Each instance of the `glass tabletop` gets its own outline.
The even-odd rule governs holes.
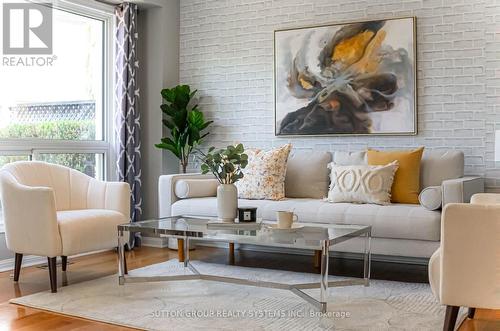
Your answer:
[[[313,249],[321,247],[322,242],[326,240],[332,245],[363,235],[370,235],[371,226],[361,225],[339,224],[301,223],[294,223],[294,229],[277,229],[273,226],[277,223],[259,220],[255,223],[223,223],[211,218],[187,216],[174,216],[120,225],[117,227],[119,231],[141,232],[185,239],[215,241],[230,242],[246,244]]]

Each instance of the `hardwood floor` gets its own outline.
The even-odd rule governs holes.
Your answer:
[[[22,268],[19,283],[14,283],[11,277],[12,272],[6,272],[0,273],[0,330],[130,330],[126,328],[42,311],[9,304],[9,299],[50,289],[47,270],[36,267]],[[116,252],[106,252],[98,254],[69,259],[70,264],[65,275],[61,271],[59,265],[57,270],[59,286],[90,280],[117,273]],[[253,267],[271,267],[279,269],[307,272],[314,272],[313,258],[309,256],[291,255],[284,261],[282,254],[242,251],[235,251],[235,264]],[[372,267],[372,278],[416,282],[427,282],[427,266],[413,265],[404,265],[391,263],[373,262]],[[133,269],[171,259],[177,258],[177,252],[166,249],[161,249],[142,247],[126,253],[128,268]],[[482,310],[477,310],[475,318],[471,320],[467,319],[460,327],[459,331],[483,331],[500,329],[500,311]],[[201,247],[191,252],[191,258],[216,263],[228,263],[228,258],[227,250],[205,247]],[[361,261],[342,259],[333,259],[331,269],[335,275],[362,275],[362,265]]]

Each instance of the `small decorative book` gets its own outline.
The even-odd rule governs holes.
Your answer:
[[[255,207],[240,207],[242,208],[238,208],[238,218],[239,222],[256,222],[257,218],[257,208]]]

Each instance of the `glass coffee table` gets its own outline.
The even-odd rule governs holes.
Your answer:
[[[219,224],[215,219],[187,216],[176,216],[118,225],[119,271],[118,275],[120,286],[126,283],[141,282],[193,280],[194,279],[289,290],[301,297],[316,307],[322,312],[326,312],[327,306],[328,288],[338,286],[363,285],[369,287],[371,255],[370,250],[371,226],[357,225],[305,223],[296,223],[298,228],[282,230],[272,228],[273,222],[242,223],[233,225],[227,223]],[[319,282],[315,283],[289,284],[202,274],[189,262],[189,241],[205,241],[256,245],[262,246],[312,250],[321,252],[321,260]],[[138,232],[159,235],[183,240],[185,258],[183,264],[191,272],[185,275],[145,276],[133,276],[126,274],[126,268],[124,250],[125,239],[124,232]],[[331,281],[328,280],[329,257],[331,247],[337,244],[359,236],[365,236],[364,253],[364,267],[363,278]],[[304,292],[305,289],[321,288],[319,300]]]

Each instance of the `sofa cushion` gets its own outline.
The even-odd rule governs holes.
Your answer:
[[[391,189],[395,174],[398,168],[398,160],[383,166],[358,165],[340,166],[333,163],[329,164],[331,183],[327,200],[333,203],[343,202],[366,203],[372,203],[384,205],[390,204],[391,196]]]
[[[341,151],[335,151],[333,155],[333,163],[336,165],[346,166],[355,165],[363,165],[367,164],[366,155],[366,151],[357,151],[353,152]]]
[[[384,165],[396,160],[399,162],[399,167],[396,173],[392,187],[391,197],[391,201],[395,203],[410,203],[415,204],[419,203],[418,199],[418,195],[420,191],[420,165],[424,147],[421,147],[414,150],[402,151],[383,151],[368,149],[367,152],[367,160],[369,165]]]
[[[419,205],[413,204],[394,204],[385,206],[368,204],[334,203],[334,204],[317,199],[287,199],[279,201],[239,199],[239,207],[257,207],[257,216],[269,220],[276,220],[276,211],[283,210],[293,210],[298,216],[299,222],[324,223],[355,224],[372,225],[372,236],[382,238],[393,238],[436,241],[440,241],[440,221],[441,213],[437,211],[430,211]],[[172,215],[195,215],[215,217],[217,213],[217,207],[216,198],[197,198],[191,199],[179,200],[172,205]]]
[[[236,182],[239,197],[249,199],[260,199],[279,200],[285,198],[285,178],[287,166],[287,161],[291,148],[291,144],[287,144],[269,151],[253,150],[247,150],[248,160],[248,165],[243,171],[244,177]]]
[[[429,210],[436,210],[441,208],[442,204],[442,190],[441,186],[432,186],[425,188],[420,192],[419,197],[419,201],[422,206]]]
[[[329,183],[329,171],[327,167],[332,159],[332,153],[324,151],[316,151],[312,152],[304,151],[296,151],[289,155],[285,180],[285,196],[289,198],[323,198],[327,195]]]
[[[425,150],[422,157],[420,173],[420,187],[425,188],[431,186],[440,186],[444,180],[459,178],[464,177],[464,155],[462,151],[450,150]]]
[[[214,178],[209,179],[184,179],[178,180],[175,184],[174,191],[176,196],[181,199],[189,198],[206,197],[212,197],[216,196],[217,192],[217,188],[219,184],[218,180]]]

